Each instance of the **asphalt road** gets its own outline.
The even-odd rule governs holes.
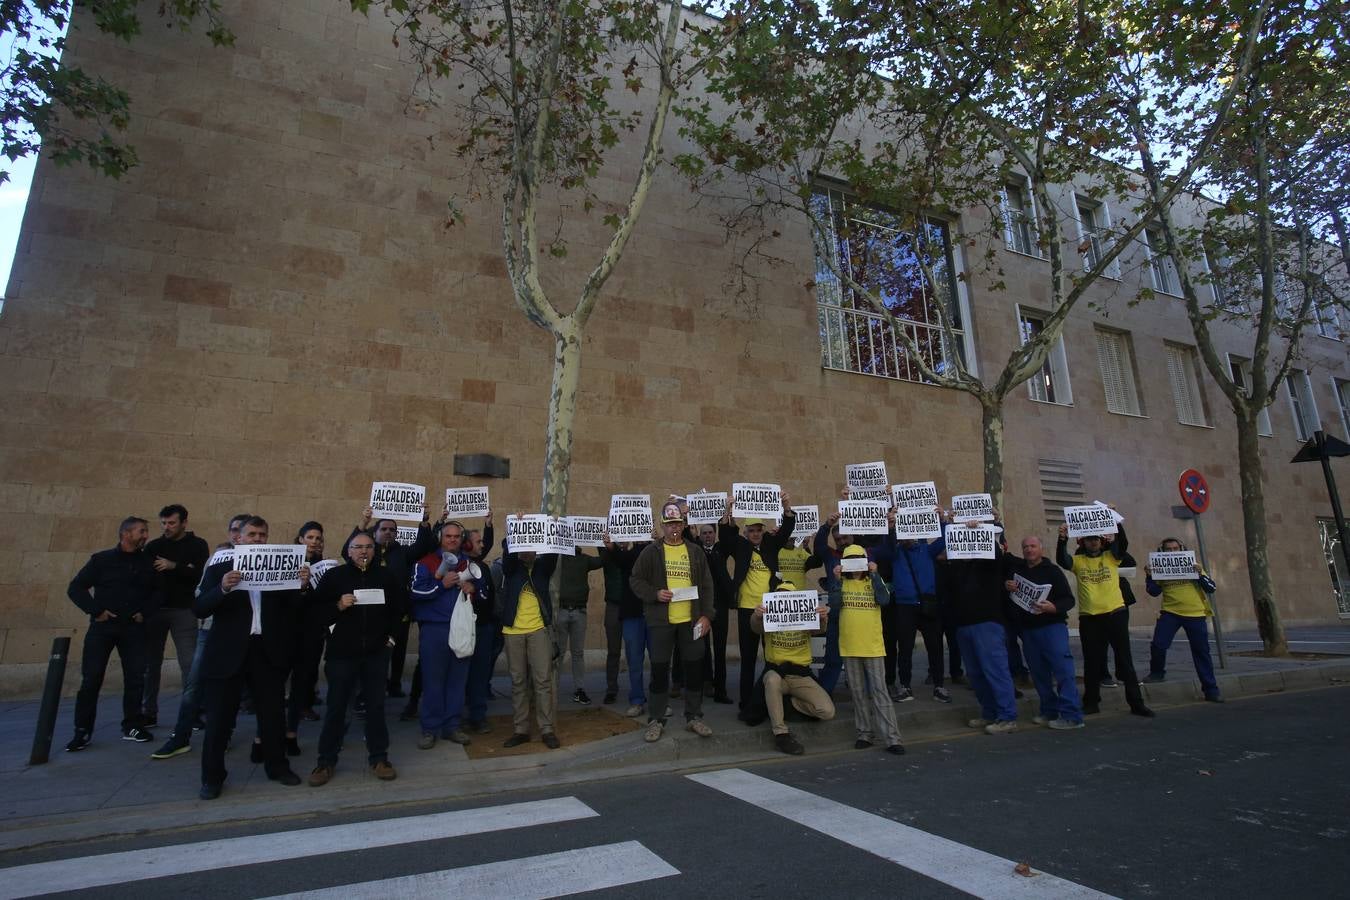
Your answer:
[[[1152,722],[1130,717],[1091,720],[1087,730],[1061,733],[1031,728],[1005,738],[980,735],[911,745],[903,758],[872,750],[813,755],[733,770],[616,779],[549,791],[493,795],[451,805],[429,803],[367,812],[364,816],[327,816],[166,832],[0,856],[0,898],[68,886],[60,896],[156,898],[263,897],[309,890],[321,896],[544,896],[597,888],[604,896],[907,897],[1162,897],[1343,896],[1350,863],[1350,688],[1332,689],[1170,710]],[[1032,868],[1030,878],[1012,873],[1018,861]]]

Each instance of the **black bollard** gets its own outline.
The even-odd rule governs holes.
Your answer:
[[[54,730],[56,723],[71,641],[71,637],[59,637],[54,639],[29,764],[35,765],[48,763]]]

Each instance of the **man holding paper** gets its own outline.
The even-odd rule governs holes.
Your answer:
[[[371,772],[380,780],[393,780],[397,773],[388,760],[389,735],[384,712],[389,653],[403,612],[392,573],[374,563],[376,547],[373,537],[363,533],[351,538],[344,552],[346,562],[327,571],[309,598],[311,618],[328,631],[325,673],[329,690],[315,767],[309,777],[309,786],[325,786],[333,777],[345,730],[347,706],[359,686],[363,694],[367,712],[364,725],[366,751]]]
[[[662,541],[649,544],[643,549],[634,565],[630,583],[635,593],[643,600],[652,670],[648,726],[644,738],[648,743],[661,739],[666,723],[665,714],[669,697],[669,670],[675,644],[679,644],[685,679],[684,703],[687,729],[702,737],[710,737],[713,731],[702,719],[703,636],[708,633],[714,611],[714,583],[703,548],[684,537],[684,515],[679,504],[672,501],[664,504],[662,510]]]
[[[829,607],[823,604],[817,605],[818,627],[814,629],[786,631],[764,631],[765,606],[761,603],[752,614],[751,625],[755,632],[763,635],[765,662],[763,681],[766,705],[776,748],[789,755],[801,755],[805,749],[785,725],[784,698],[790,698],[795,709],[803,715],[822,721],[832,720],[836,711],[830,696],[815,679],[811,669],[812,658],[810,636],[823,634],[829,617]],[[790,581],[779,585],[779,591],[793,591],[797,588]]]
[[[284,679],[292,663],[299,618],[304,600],[299,589],[268,590],[240,588],[245,576],[237,567],[235,554],[207,568],[192,608],[199,619],[214,618],[204,643],[201,676],[208,721],[202,751],[202,785],[199,797],[208,800],[218,798],[227,775],[224,761],[226,746],[233,729],[242,689],[246,683],[252,695],[266,777],[287,786],[299,785],[300,779],[290,768],[284,748]],[[267,544],[269,529],[267,520],[254,516],[244,522],[236,554],[245,546]],[[309,584],[308,566],[299,567],[299,585]]]
[[[1013,625],[1020,630],[1028,667],[1040,699],[1040,714],[1032,719],[1033,723],[1059,730],[1069,730],[1083,727],[1082,710],[1076,681],[1074,660],[1069,645],[1067,614],[1074,604],[1074,597],[1061,570],[1045,557],[1041,538],[1033,535],[1021,540],[1022,558],[1009,556],[1008,580],[1004,584],[1010,595],[1009,612]]]
[[[1147,592],[1151,596],[1163,596],[1161,607],[1151,643],[1150,675],[1144,680],[1148,683],[1159,683],[1165,680],[1166,655],[1178,630],[1185,629],[1195,668],[1205,699],[1211,702],[1223,702],[1215,676],[1209,646],[1206,617],[1214,614],[1209,597],[1217,590],[1215,584],[1190,555],[1190,572],[1180,577],[1169,571],[1166,578],[1161,571],[1155,571],[1154,564],[1172,563],[1172,569],[1184,568],[1175,565],[1177,554],[1190,553],[1178,539],[1168,538],[1159,545],[1157,553],[1150,555],[1150,564],[1145,567]]]
[[[969,720],[969,725],[991,735],[1007,734],[1018,730],[1016,697],[1008,662],[1006,631],[1006,597],[1004,585],[1006,577],[1005,540],[997,525],[960,526],[949,524],[944,531],[947,550],[945,602],[950,602],[961,657],[981,708],[981,717]]]

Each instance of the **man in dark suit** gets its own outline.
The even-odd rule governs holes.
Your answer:
[[[236,589],[243,576],[231,558],[208,567],[193,607],[198,618],[213,617],[212,627],[207,634],[201,673],[207,713],[206,733],[203,746],[201,799],[218,798],[227,773],[223,759],[245,683],[253,697],[266,777],[286,785],[298,785],[300,780],[287,763],[284,744],[284,682],[297,641],[296,632],[303,601],[299,590],[258,591]],[[258,516],[245,521],[239,544],[265,544],[268,540],[268,523]],[[301,568],[302,585],[308,581],[308,567]]]

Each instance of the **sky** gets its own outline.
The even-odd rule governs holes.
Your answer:
[[[12,163],[0,158],[0,170],[8,172],[10,176],[9,181],[0,186],[0,291],[7,286],[23,215],[36,160],[34,155]]]

